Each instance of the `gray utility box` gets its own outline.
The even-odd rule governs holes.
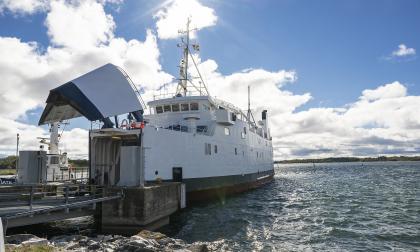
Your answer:
[[[46,167],[47,158],[46,151],[19,151],[19,161],[17,181],[20,184],[28,184],[43,183],[47,181],[47,165]]]
[[[216,117],[216,122],[220,124],[228,126],[236,124],[235,123],[233,114],[227,110],[223,109],[217,109],[215,113]]]
[[[138,146],[121,146],[120,153],[120,179],[118,185],[121,186],[144,186],[144,175],[141,168],[142,167],[141,162],[142,162],[141,158],[142,154],[141,152],[142,148]]]

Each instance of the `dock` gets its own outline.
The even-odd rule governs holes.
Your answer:
[[[14,185],[0,186],[0,217],[3,223],[3,228],[6,233],[8,228],[18,227],[62,220],[85,216],[93,216],[100,232],[118,234],[133,234],[143,229],[154,230],[169,223],[169,216],[180,208],[181,192],[181,183],[164,183],[163,184],[140,187],[111,187],[95,186],[84,184],[50,184],[26,185]]]

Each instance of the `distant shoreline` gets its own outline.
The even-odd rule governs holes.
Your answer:
[[[303,163],[325,163],[346,162],[373,162],[394,161],[420,161],[420,156],[414,156],[410,157],[404,156],[393,156],[391,157],[382,156],[378,157],[366,157],[362,158],[354,157],[343,157],[312,159],[300,159],[282,160],[276,161],[273,163],[278,164],[282,164]]]

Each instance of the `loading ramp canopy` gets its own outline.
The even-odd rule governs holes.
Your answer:
[[[133,112],[143,110],[143,107],[138,92],[136,88],[128,76],[123,70],[112,64],[107,64],[51,90],[46,102],[47,104],[39,121],[39,125],[85,116],[89,121],[101,120],[109,117]]]

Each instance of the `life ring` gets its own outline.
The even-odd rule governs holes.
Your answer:
[[[120,128],[126,128],[127,130],[128,124],[128,120],[127,119],[123,119],[121,123]]]

